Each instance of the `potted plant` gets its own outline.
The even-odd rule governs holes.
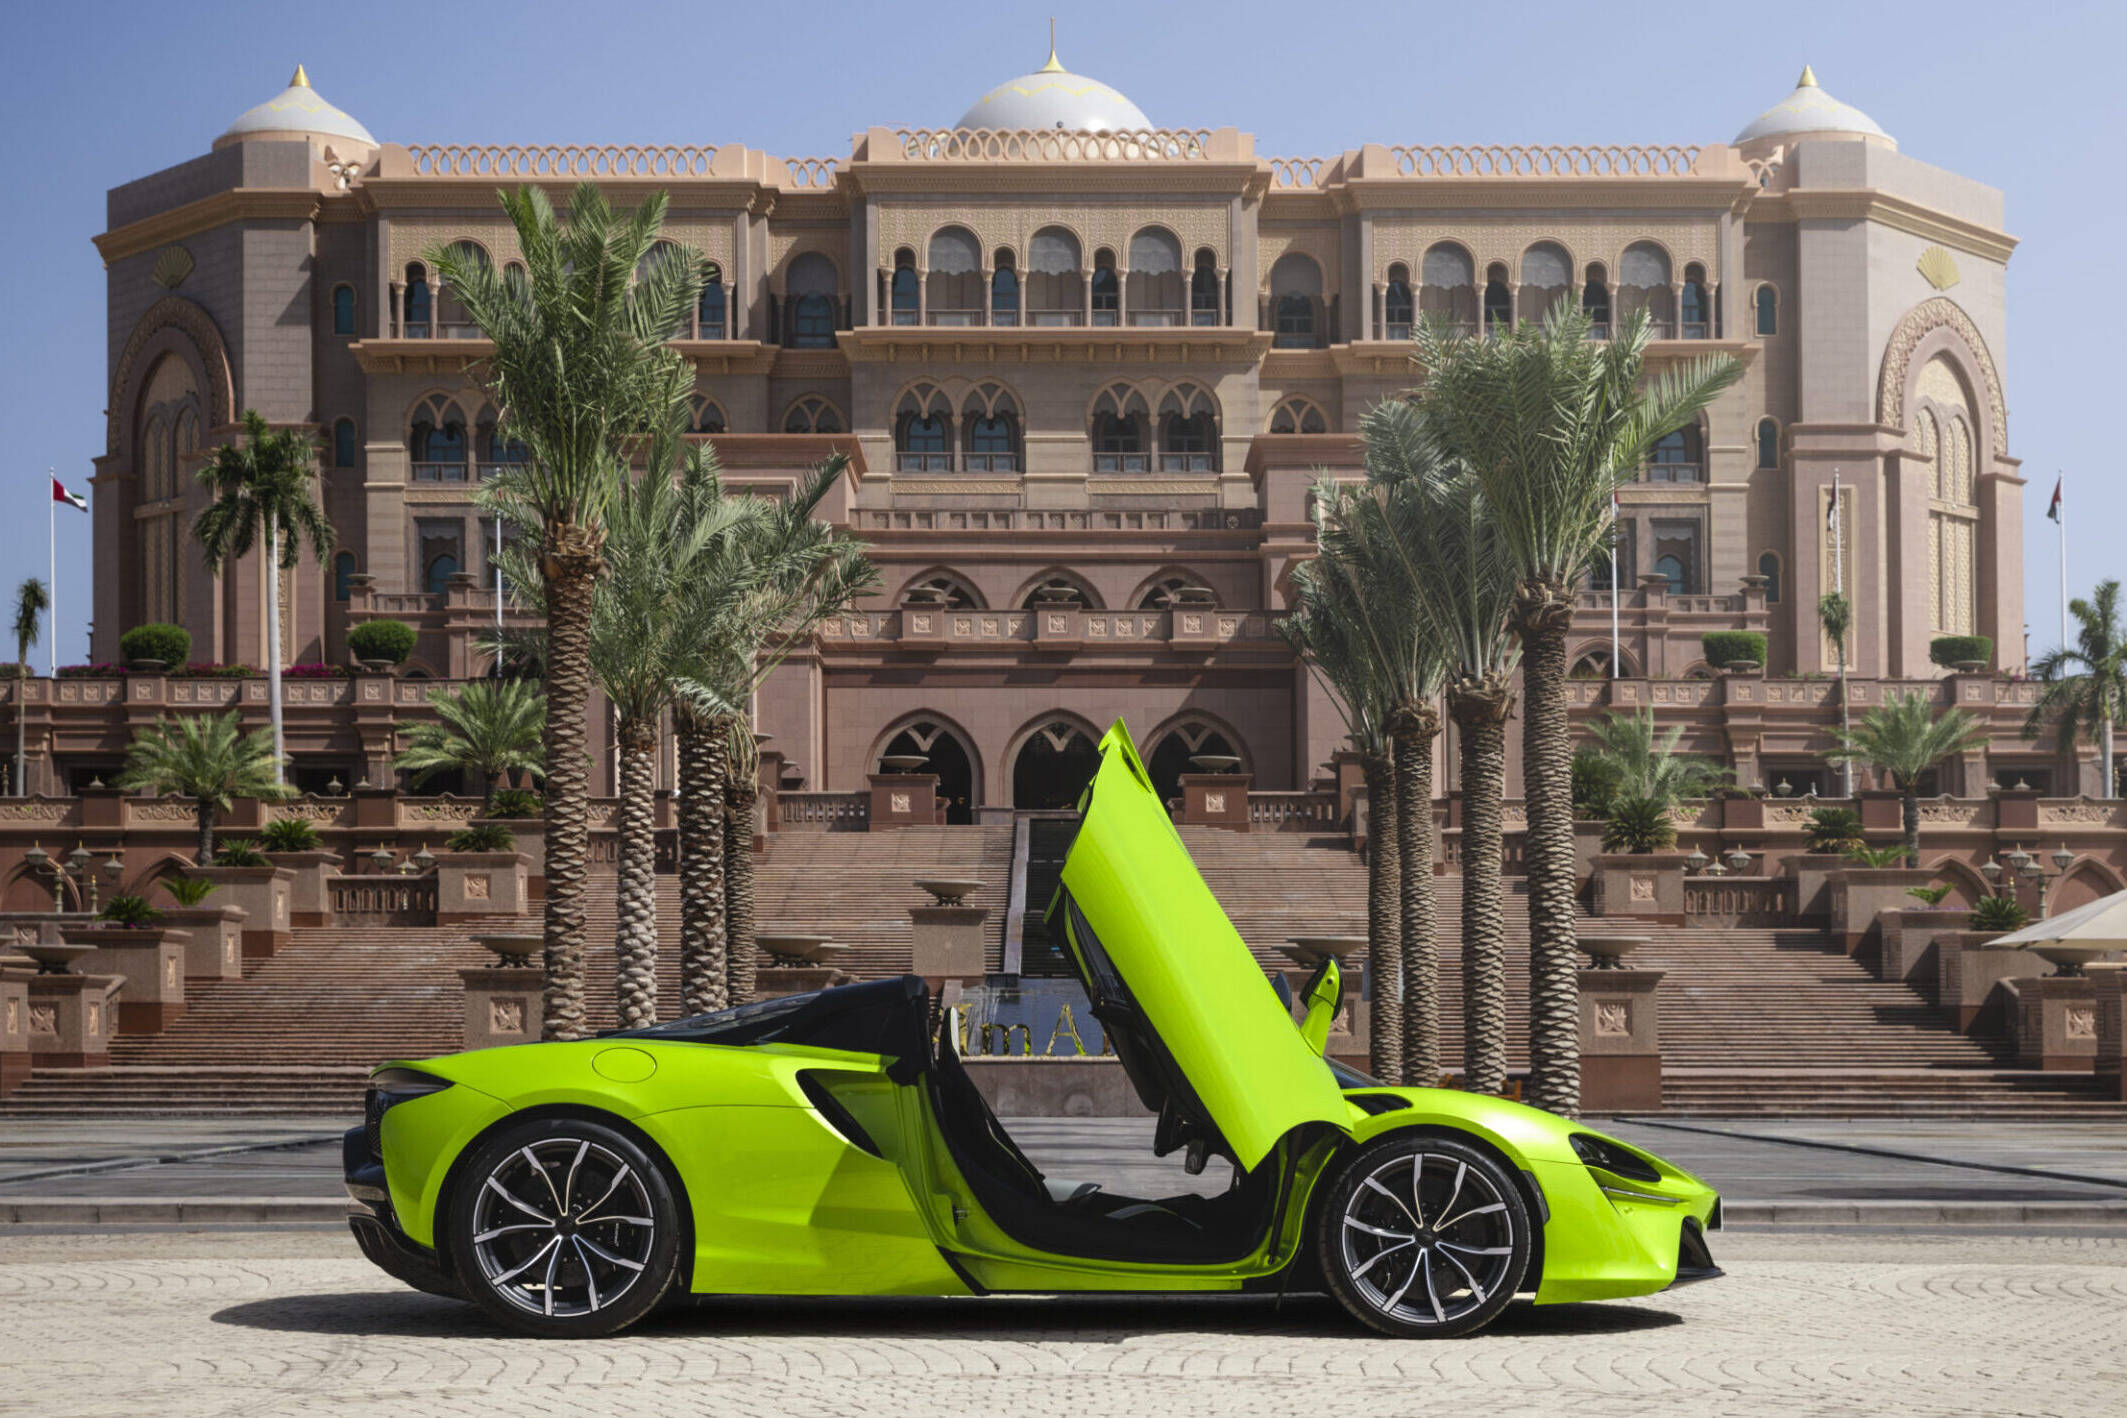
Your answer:
[[[1727,630],[1706,632],[1702,637],[1702,651],[1708,665],[1715,670],[1726,670],[1737,673],[1753,673],[1763,667],[1767,650],[1767,635],[1756,631]]]
[[[306,817],[280,817],[267,822],[258,833],[257,848],[268,863],[295,873],[290,889],[291,926],[322,926],[329,923],[328,879],[340,867],[340,854],[326,848],[316,826]]]
[[[185,975],[189,978],[221,979],[241,977],[241,930],[246,914],[242,908],[233,904],[203,905],[206,896],[220,889],[221,884],[205,876],[165,876],[158,884],[176,905],[163,913],[163,918],[186,933]]]
[[[120,638],[121,655],[128,669],[146,673],[158,673],[187,662],[191,645],[190,633],[180,626],[164,623],[146,623],[127,630]]]
[[[1667,801],[1656,797],[1635,796],[1622,799],[1613,806],[1603,833],[1602,845],[1605,852],[1645,855],[1666,851],[1675,845],[1677,838],[1676,826]]]
[[[1989,895],[1982,898],[1974,904],[1969,913],[1970,926],[1974,930],[1997,934],[2014,931],[2029,923],[2029,913],[2015,897],[2008,895]]]
[[[499,822],[489,821],[474,821],[449,836],[444,843],[447,851],[462,853],[492,853],[515,852],[515,837],[508,827]]]
[[[350,651],[368,672],[385,673],[406,661],[416,644],[417,632],[404,622],[391,619],[377,619],[356,626],[348,632],[348,644]]]
[[[1994,647],[1991,637],[1976,635],[1950,635],[1934,637],[1930,643],[1930,660],[1937,665],[1965,673],[1983,672],[1991,659]]]
[[[1811,812],[1806,825],[1806,849],[1809,854],[1845,857],[1848,853],[1865,845],[1860,814],[1854,809],[1835,807],[1818,807]]]
[[[120,975],[126,982],[112,1012],[117,1032],[132,1033],[157,1031],[184,1013],[183,962],[189,937],[185,932],[164,929],[163,915],[142,895],[123,893],[112,896],[88,926],[61,925],[61,937],[67,944],[95,946],[95,953],[82,957],[74,967],[84,974]]]

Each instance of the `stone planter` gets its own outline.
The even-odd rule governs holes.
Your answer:
[[[1213,826],[1244,833],[1249,831],[1248,795],[1253,775],[1242,773],[1200,773],[1181,774],[1178,782],[1182,792],[1182,823]]]
[[[112,1012],[114,998],[126,983],[116,975],[28,974],[25,983],[30,1061],[32,1068],[101,1068],[109,1066],[109,1040],[113,1025]]]
[[[521,967],[492,966],[461,969],[459,973],[464,991],[464,1048],[479,1049],[535,1042],[540,1038],[544,970],[537,965]]]
[[[1939,1005],[1952,1016],[1955,1026],[1962,1031],[2006,1029],[2010,1022],[2003,1014],[2005,998],[1994,990],[1998,982],[2012,978],[2046,975],[2052,965],[2027,951],[1986,948],[1986,942],[1997,937],[1997,932],[1957,930],[1937,932],[1935,939]]]
[[[1661,1061],[1657,991],[1664,971],[1621,968],[1586,968],[1579,973],[1580,1006],[1581,1104],[1590,1113],[1660,1109],[1662,1105]]]
[[[1620,916],[1674,925],[1684,923],[1684,879],[1689,854],[1674,851],[1642,854],[1601,853],[1594,858],[1593,869],[1596,882],[1596,916]]]
[[[330,903],[327,881],[342,871],[343,863],[339,853],[321,850],[263,853],[271,865],[288,870],[294,874],[290,890],[290,925],[294,928],[322,927],[331,924]]]
[[[244,909],[237,906],[205,904],[191,908],[172,907],[161,912],[165,923],[183,933],[187,939],[183,972],[188,980],[238,979],[242,977]]]
[[[444,851],[436,854],[436,924],[446,926],[494,916],[522,916],[530,913],[529,864],[524,854],[515,851],[486,853]]]
[[[1847,867],[1830,875],[1830,929],[1849,955],[1881,941],[1880,914],[1888,910],[1902,910],[1916,899],[1907,894],[1911,887],[1931,885],[1936,873],[1923,868],[1873,868]]]
[[[934,989],[948,979],[980,981],[987,971],[987,908],[931,905],[910,908],[912,961],[911,972],[923,976]]]
[[[514,850],[526,859],[530,900],[543,900],[544,846],[544,825],[542,818],[499,818],[477,817],[468,820],[468,826],[490,823],[499,824],[511,832],[514,840]]]
[[[250,959],[267,959],[290,943],[294,871],[271,865],[263,867],[222,867],[194,868],[190,875],[215,882],[218,889],[214,898],[218,904],[240,906],[246,914],[243,932],[243,954]]]
[[[186,1013],[185,972],[189,935],[185,931],[160,928],[73,927],[62,932],[68,944],[93,946],[95,952],[78,960],[72,968],[79,974],[117,976],[124,981],[123,996],[116,1005],[113,1033],[157,1033]]]
[[[2097,1065],[2097,980],[2086,976],[2017,977],[2008,982],[2017,997],[2015,1027],[2020,1065],[2045,1071],[2092,1072]]]

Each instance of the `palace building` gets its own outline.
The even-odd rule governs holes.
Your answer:
[[[1811,75],[1725,142],[1497,147],[1366,141],[1325,157],[1264,157],[1249,133],[1139,106],[1051,59],[926,129],[868,127],[841,156],[786,158],[692,134],[674,146],[496,146],[389,142],[322,98],[305,75],[241,116],[199,157],[112,189],[107,206],[108,435],[96,464],[94,660],[117,660],[120,633],[148,620],[183,623],[199,660],[264,664],[264,596],[280,597],[284,662],[346,662],[350,625],[392,616],[421,631],[408,676],[450,680],[486,671],[477,636],[496,617],[490,527],[470,494],[523,450],[475,381],[484,343],[431,259],[451,245],[505,266],[518,258],[497,185],[597,180],[618,204],[667,192],[669,237],[701,251],[718,270],[676,346],[698,370],[696,436],[714,443],[733,485],[775,491],[831,451],[851,456],[830,513],[869,541],[883,588],[776,671],[758,705],[787,790],[857,794],[888,757],[923,762],[952,821],[1066,801],[1106,720],[1126,715],[1169,793],[1192,759],[1237,759],[1259,797],[1317,786],[1344,735],[1333,706],[1275,634],[1293,562],[1309,554],[1308,489],[1320,475],[1362,477],[1358,419],[1414,382],[1407,339],[1423,317],[1494,330],[1574,300],[1605,330],[1639,309],[1654,320],[1653,369],[1719,350],[1747,368],[1699,424],[1664,439],[1621,496],[1617,664],[1607,568],[1581,594],[1575,653],[1596,703],[1705,706],[1704,632],[1762,628],[1770,637],[1762,719],[1796,706],[1820,722],[1833,659],[1815,604],[1838,580],[1858,609],[1848,671],[1867,681],[1939,681],[1929,642],[1945,633],[1992,636],[1998,672],[2024,663],[2020,489],[2003,394],[2007,236],[2000,192],[1915,156]],[[210,575],[188,531],[203,499],[190,474],[247,409],[319,437],[324,500],[341,549],[273,580],[256,559]],[[1693,739],[1754,782],[1833,787],[1808,730],[1773,733],[1730,696]],[[305,715],[293,703],[289,733],[301,783],[389,773],[391,716]],[[2095,789],[2094,769],[2002,736],[2032,788]],[[2002,762],[1947,765],[1942,787],[1976,795]],[[52,782],[109,765],[53,744]],[[1725,133],[1739,113],[1691,120]]]

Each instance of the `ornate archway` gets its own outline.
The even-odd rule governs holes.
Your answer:
[[[1012,806],[1021,809],[1066,809],[1074,806],[1098,767],[1097,734],[1090,725],[1072,714],[1051,714],[1039,720],[1023,734],[1012,760]]]
[[[928,761],[920,771],[938,775],[937,800],[947,806],[947,824],[965,825],[974,823],[974,810],[981,802],[981,778],[972,742],[958,725],[942,715],[926,712],[908,717],[882,734],[869,761],[871,772],[884,771],[879,760],[888,755],[923,755]]]

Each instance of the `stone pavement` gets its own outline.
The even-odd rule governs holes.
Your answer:
[[[1632,1418],[1833,1415],[2091,1415],[2127,1413],[2127,1239],[1717,1233],[1713,1241],[1728,1278],[1639,1301],[1509,1310],[1489,1333],[1465,1340],[1414,1343],[1371,1336],[1324,1299],[1242,1300],[709,1301],[667,1314],[617,1339],[566,1343],[519,1339],[492,1328],[472,1307],[401,1288],[357,1258],[344,1232],[56,1233],[0,1231],[0,1414],[58,1418],[218,1415],[531,1415],[756,1418],[959,1416],[1235,1415],[1481,1413],[1508,1418]]]

